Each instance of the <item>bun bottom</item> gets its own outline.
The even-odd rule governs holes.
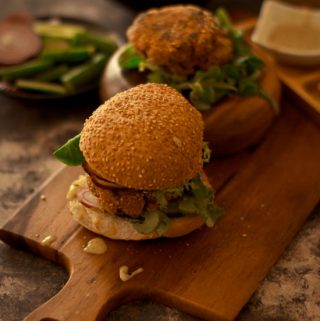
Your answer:
[[[169,229],[162,235],[156,233],[142,234],[136,231],[130,222],[120,218],[115,215],[107,214],[98,210],[85,207],[76,197],[68,202],[69,209],[74,220],[89,230],[96,233],[111,239],[122,240],[140,240],[153,239],[161,237],[166,237],[170,238],[179,237],[189,233],[201,227],[204,223],[202,219],[198,216],[182,217],[173,220]]]
[[[80,177],[71,184],[67,195],[68,207],[74,220],[89,230],[96,233],[112,239],[121,240],[140,240],[153,239],[161,237],[173,238],[174,237],[179,237],[189,233],[201,227],[204,223],[203,219],[198,215],[181,217],[173,219],[169,228],[162,236],[155,232],[147,234],[139,233],[130,222],[115,215],[106,213],[93,206],[92,207],[86,206],[81,202],[78,196],[82,189],[87,189],[87,183],[85,175],[80,175]],[[208,183],[206,177],[204,176],[206,182]]]

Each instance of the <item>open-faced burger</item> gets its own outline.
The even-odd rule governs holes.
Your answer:
[[[256,143],[266,131],[279,111],[277,102],[280,94],[280,86],[274,68],[272,60],[266,54],[252,50],[249,45],[245,42],[243,33],[233,27],[227,13],[222,9],[218,9],[215,15],[205,9],[192,5],[173,5],[155,9],[151,9],[138,15],[129,28],[127,32],[129,43],[118,50],[108,64],[101,82],[101,99],[105,100],[118,92],[129,88],[139,83],[151,82],[156,83],[165,83],[181,92],[203,115],[205,124],[205,139],[210,141],[215,148],[215,155],[224,155],[238,151]]]

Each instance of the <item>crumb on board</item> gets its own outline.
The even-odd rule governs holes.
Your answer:
[[[53,235],[50,235],[46,236],[46,237],[42,239],[41,244],[43,246],[51,246],[52,243],[56,241],[57,238]]]
[[[41,194],[40,199],[44,201],[46,200],[46,196],[43,194]]]

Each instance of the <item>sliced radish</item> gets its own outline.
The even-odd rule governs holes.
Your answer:
[[[7,22],[24,24],[25,25],[32,27],[34,20],[32,16],[25,12],[13,12],[5,18],[6,23]]]
[[[2,22],[0,25],[0,64],[7,65],[18,64],[23,62],[32,57],[36,56],[40,51],[42,47],[42,42],[39,36],[34,33],[31,28],[25,24],[10,22]]]

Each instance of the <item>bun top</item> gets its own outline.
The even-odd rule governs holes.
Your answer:
[[[150,190],[168,188],[177,186],[194,177],[202,168],[202,156],[203,124],[201,114],[179,93],[174,89],[166,85],[149,83],[137,86],[116,95],[103,104],[87,119],[81,132],[80,147],[89,166],[96,174],[111,182],[130,188]]]

